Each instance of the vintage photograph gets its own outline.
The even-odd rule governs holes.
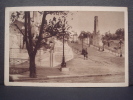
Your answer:
[[[5,85],[14,86],[54,86],[61,87],[59,86],[68,87],[88,87],[111,86],[109,87],[118,86],[128,86],[128,38],[127,7],[69,7],[7,7],[5,15],[6,16],[5,21]]]

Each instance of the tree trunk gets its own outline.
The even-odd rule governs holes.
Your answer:
[[[32,78],[36,78],[36,70],[35,59],[35,55],[30,55],[30,64],[29,62],[30,66],[29,68],[30,72],[30,75],[28,75]]]

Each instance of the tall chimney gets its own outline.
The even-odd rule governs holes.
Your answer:
[[[98,31],[98,16],[95,16],[94,19],[94,33],[95,35]]]

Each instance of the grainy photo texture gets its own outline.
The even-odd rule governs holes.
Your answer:
[[[128,47],[127,40],[128,42],[127,33],[127,15],[126,8],[100,7],[49,7],[36,7],[36,9],[31,7],[22,7],[10,8],[6,8],[5,34],[5,72],[5,85],[24,86],[53,86],[74,87],[109,86],[128,86]]]

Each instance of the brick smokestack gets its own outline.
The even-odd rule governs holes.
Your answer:
[[[95,35],[98,31],[98,16],[95,16],[94,19],[94,33]]]

